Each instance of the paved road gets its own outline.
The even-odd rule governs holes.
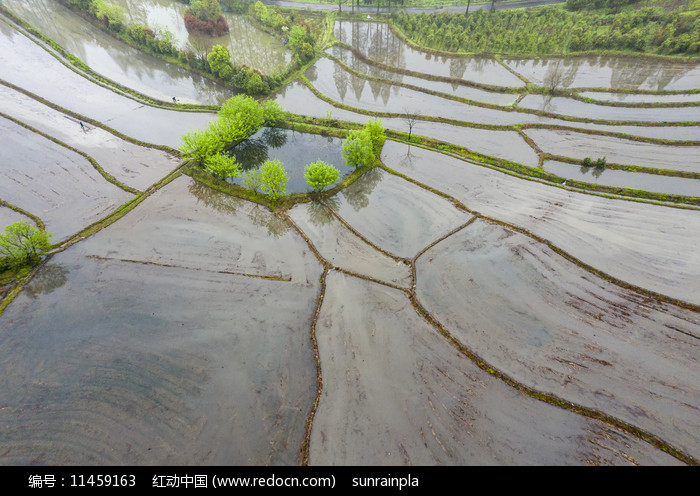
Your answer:
[[[325,4],[305,3],[282,0],[261,0],[264,4],[286,7],[310,10],[338,10],[338,4]],[[519,0],[521,1],[502,2],[498,2],[494,5],[496,10],[517,8],[523,8],[540,6],[565,2],[565,0]],[[392,7],[392,10],[403,10],[407,12],[417,13],[424,12],[464,12],[467,4],[459,6],[429,7]],[[376,7],[361,6],[355,7],[355,11],[374,13],[378,12]],[[470,12],[482,9],[490,9],[491,3],[485,4],[470,5]],[[385,6],[379,9],[379,13],[385,13],[389,11]],[[343,5],[344,10],[349,10],[352,8],[348,5]],[[346,4],[348,0],[342,0]]]

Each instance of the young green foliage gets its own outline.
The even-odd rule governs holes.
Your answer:
[[[384,127],[379,119],[370,119],[367,123],[365,127],[369,134],[375,156],[379,156],[382,147],[386,139]]]
[[[367,128],[360,130],[356,130],[350,131],[342,146],[343,155],[347,163],[355,167],[366,165],[370,164],[375,158],[371,136]]]
[[[325,163],[321,159],[306,166],[304,170],[304,176],[309,186],[315,191],[321,191],[326,187],[334,183],[340,177],[340,171],[332,165]]]
[[[181,144],[178,148],[181,153],[183,158],[189,160],[193,159],[203,163],[207,157],[217,154],[224,149],[225,143],[221,138],[214,124],[210,122],[210,126],[205,130],[196,130],[181,136]]]
[[[205,169],[213,175],[220,179],[225,180],[230,177],[235,177],[239,175],[240,171],[240,165],[236,162],[235,157],[231,157],[220,153],[206,158],[204,162]]]
[[[231,78],[233,74],[233,67],[230,54],[227,48],[221,45],[214,45],[211,50],[207,55],[207,57],[212,73],[221,78],[227,80]]]
[[[49,251],[50,247],[49,239],[50,234],[24,221],[20,221],[9,225],[5,227],[4,231],[0,236],[0,268],[4,270],[8,268],[16,268],[26,264],[34,264],[40,261],[41,257]]]
[[[276,159],[267,161],[260,167],[260,178],[261,182],[260,189],[264,193],[273,201],[281,197],[286,191],[286,187],[288,180],[285,170],[280,161]]]

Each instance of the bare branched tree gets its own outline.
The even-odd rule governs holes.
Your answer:
[[[416,111],[411,111],[404,107],[404,112],[403,116],[404,120],[408,126],[409,130],[409,143],[411,140],[412,130],[416,123],[420,114]]]
[[[543,82],[544,86],[550,93],[554,93],[558,89],[561,87],[564,81],[565,73],[565,69],[562,63],[561,58],[554,63],[549,66]]]

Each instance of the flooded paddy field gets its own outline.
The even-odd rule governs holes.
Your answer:
[[[373,169],[344,190],[330,206],[340,217],[372,243],[392,255],[404,258],[412,258],[424,247],[471,219],[470,215],[455,208],[451,203],[404,180],[388,174],[379,169]]]
[[[327,288],[317,327],[317,333],[325,387],[315,418],[311,441],[310,463],[346,465],[541,465],[626,464],[632,459],[634,463],[672,465],[675,461],[659,450],[654,449],[609,426],[524,396],[488,374],[458,352],[419,315],[400,291],[338,273],[329,273]],[[358,303],[366,311],[358,312],[347,304],[348,300]]]
[[[398,69],[404,69],[429,75],[442,76],[490,85],[506,87],[524,87],[524,82],[496,61],[487,57],[467,58],[458,56],[434,55],[411,48],[392,31],[387,24],[374,22],[336,21],[334,34],[336,39],[352,47],[365,57],[375,62]]]
[[[659,169],[700,173],[700,147],[694,146],[678,146],[643,143],[606,136],[593,135],[568,131],[537,129],[530,129],[525,132],[543,151],[556,155],[580,159],[606,157],[608,162],[629,165],[635,165]]]
[[[308,164],[321,160],[333,166],[340,171],[339,182],[354,169],[345,162],[342,153],[342,140],[338,138],[316,134],[296,132],[292,130],[276,128],[264,128],[234,147],[229,151],[241,165],[244,171],[260,167],[267,160],[279,160],[283,166],[288,179],[286,187],[287,193],[308,193],[309,187],[304,176],[304,169]],[[241,184],[241,176],[229,179],[236,184]]]
[[[222,104],[230,95],[230,91],[208,79],[144,53],[109,35],[78,17],[68,9],[54,0],[4,0],[3,5],[43,33],[50,37],[101,75],[114,81],[158,100],[169,101],[175,96],[181,103]]]
[[[184,175],[160,184],[180,163],[174,156],[111,135],[100,124],[143,142],[177,147],[181,134],[204,126],[217,115],[210,112],[179,112],[150,107],[102,87],[71,70],[15,29],[0,21],[0,78],[46,99],[45,103],[0,84],[0,111],[90,156],[122,183],[146,192],[135,207],[101,230],[49,256],[0,315],[0,361],[6,371],[0,383],[0,465],[476,465],[677,465],[700,461],[700,363],[700,211],[692,206],[608,196],[530,178],[414,145],[387,140],[380,156],[385,168],[373,167],[344,189],[278,211],[214,190]],[[609,162],[697,173],[697,144],[671,146],[580,132],[576,129],[699,142],[700,127],[579,122],[477,107],[387,83],[397,81],[488,103],[491,97],[512,103],[515,93],[494,93],[401,74],[370,63],[500,86],[524,87],[524,82],[495,60],[434,56],[407,47],[385,24],[337,22],[334,31],[371,63],[338,46],[329,50],[361,73],[383,78],[387,82],[360,79],[323,57],[306,74],[324,95],[355,108],[394,112],[383,127],[446,142],[536,170],[544,152],[578,158],[605,151]],[[0,117],[1,199],[41,218],[56,237],[73,234],[135,196],[108,182],[84,156]],[[649,73],[610,59],[592,59],[569,70],[567,86],[582,87],[587,78],[604,88],[695,90],[694,65],[649,62]],[[248,147],[252,157],[276,158],[298,169],[329,151],[340,157],[340,139],[268,128],[257,135],[266,145]],[[296,80],[272,96],[285,110],[299,115],[364,124],[372,115],[333,106]],[[133,16],[153,27],[183,5],[174,2],[121,0]],[[459,117],[464,126],[419,119],[412,128],[402,116],[413,101],[420,116],[445,116],[450,107],[471,109]],[[604,169],[596,181],[625,173],[619,186],[655,191],[654,175]],[[658,176],[658,184],[669,180],[693,197],[698,179]],[[70,36],[90,38],[81,20],[68,14]],[[121,83],[136,89],[142,80],[124,62]],[[29,217],[0,205],[0,221],[6,224]],[[541,169],[569,178],[559,167],[581,168],[547,159]],[[34,0],[24,6],[39,16],[43,2]],[[92,119],[84,131],[71,111]],[[556,125],[567,129],[518,127],[509,124]],[[539,75],[541,61],[521,63]]]
[[[694,248],[700,244],[700,211],[689,210],[582,194],[533,181],[527,181],[435,152],[412,147],[411,157],[407,157],[407,145],[387,141],[382,152],[382,159],[389,167],[422,183],[452,196],[473,210],[490,217],[516,226],[549,241],[562,250],[586,264],[627,283],[696,305],[700,303],[700,255]]]
[[[0,441],[4,449],[2,463],[79,464],[238,464],[242,465],[295,464],[316,388],[314,359],[308,334],[319,290],[320,267],[300,236],[290,229],[277,237],[259,220],[253,220],[256,207],[246,202],[234,202],[206,188],[190,190],[191,180],[183,178],[168,185],[112,227],[54,257],[2,315],[1,362],[13,373],[3,375],[1,393],[3,430]]]
[[[561,88],[614,88],[640,90],[669,91],[684,91],[696,89],[700,70],[697,64],[671,61],[655,61],[641,58],[608,57],[598,56],[584,57],[563,59],[556,58],[542,59],[503,59],[506,65],[530,81],[542,86],[549,75],[560,74],[556,79],[561,79]]]
[[[341,46],[335,46],[325,51],[340,60],[353,70],[366,75],[398,82],[471,100],[505,106],[513,104],[517,99],[518,95],[507,93],[491,92],[464,85],[410,76],[371,65],[359,58],[351,51]],[[337,68],[334,72],[338,73],[341,79],[344,75]]]
[[[34,224],[31,218],[27,217],[27,216],[8,207],[0,205],[0,225],[4,225],[3,226],[18,222],[26,222],[30,224]]]
[[[687,107],[665,107],[649,108],[619,107],[587,103],[570,98],[556,97],[537,95],[528,95],[518,102],[518,107],[544,111],[550,113],[561,115],[598,120],[621,121],[666,122],[697,122],[700,118],[700,110],[697,106]]]
[[[676,104],[695,102],[700,102],[700,93],[686,94],[669,94],[665,95],[651,94],[638,94],[585,91],[579,93],[579,97],[590,98],[594,100],[611,102],[626,103],[630,104],[635,103],[653,103]]]
[[[693,197],[700,195],[700,179],[693,179],[621,170],[607,169],[600,170],[593,167],[588,167],[552,160],[547,160],[541,165],[544,170],[564,178],[622,188],[631,188],[645,191]]]
[[[0,108],[8,115],[92,157],[109,174],[122,183],[139,190],[144,190],[180,165],[181,160],[171,153],[136,145],[88,123],[80,127],[80,121],[71,116],[58,111],[6,86],[0,85]]]
[[[95,84],[65,66],[31,40],[4,23],[0,23],[0,78],[64,108],[93,119],[122,133],[148,143],[167,145],[174,148],[179,145],[181,135],[193,129],[205,127],[208,122],[216,118],[216,114],[208,112],[179,112],[150,107]],[[50,74],[52,77],[36,77],[40,74]]]
[[[477,152],[532,166],[538,166],[538,156],[516,131],[496,131],[466,127],[431,121],[419,120],[413,126],[413,134],[421,135],[462,146]],[[290,112],[320,118],[327,118],[330,113],[332,119],[343,120],[358,123],[366,123],[372,116],[336,107],[318,97],[300,81],[294,81],[276,93],[274,99],[285,109]],[[381,123],[385,128],[408,133],[410,129],[406,118],[389,118],[381,117]]]
[[[235,63],[239,65],[246,65],[267,74],[279,73],[291,60],[292,54],[278,39],[256,27],[245,17],[224,12],[223,15],[229,27],[229,33],[216,37],[190,32],[185,28],[184,15],[188,6],[181,2],[166,0],[114,0],[115,4],[121,6],[125,11],[129,22],[145,25],[153,29],[167,29],[173,36],[174,43],[181,49],[190,48],[200,49],[200,47],[208,49],[214,45],[221,45],[227,48],[231,54]]]
[[[478,221],[427,251],[416,263],[417,297],[430,313],[446,326],[450,333],[489,363],[513,378],[563,399],[601,411],[652,432],[689,452],[700,451],[700,440],[692,434],[700,425],[696,406],[700,401],[700,394],[693,385],[700,381],[699,350],[700,323],[696,313],[660,304],[592,276],[534,240],[498,225]]]
[[[66,148],[7,119],[0,117],[0,199],[39,217],[54,236],[53,242],[58,242],[76,233],[85,227],[102,218],[133,198],[132,194],[107,181],[86,158]]]

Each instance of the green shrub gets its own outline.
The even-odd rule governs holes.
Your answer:
[[[354,130],[349,132],[347,137],[344,141],[342,147],[343,155],[346,162],[352,166],[356,167],[370,164],[375,158],[370,132],[365,128],[361,130]]]
[[[20,221],[6,226],[3,233],[0,236],[0,270],[19,268],[24,265],[38,263],[41,259],[50,249],[50,244],[49,239],[51,235],[44,230],[38,228],[24,221]]]
[[[384,127],[379,119],[370,119],[367,123],[365,127],[369,133],[372,146],[375,156],[379,156],[383,145],[386,139]]]
[[[278,102],[273,100],[267,100],[260,104],[262,109],[264,122],[264,126],[275,126],[283,117],[284,111]]]
[[[260,167],[260,190],[264,193],[273,201],[281,197],[286,191],[286,187],[288,180],[285,170],[280,161],[276,159],[267,161]]]
[[[196,160],[203,164],[207,157],[215,155],[224,149],[225,144],[218,133],[213,130],[216,120],[205,130],[196,130],[181,136],[181,143],[178,149],[181,153],[183,158],[187,160]]]
[[[340,171],[332,165],[325,163],[321,159],[306,166],[304,170],[304,176],[309,186],[315,191],[321,191],[326,187],[334,183],[340,177]]]
[[[231,157],[221,153],[207,157],[204,161],[205,169],[213,175],[225,181],[227,178],[239,176],[240,171],[240,165],[236,162],[235,157]]]

